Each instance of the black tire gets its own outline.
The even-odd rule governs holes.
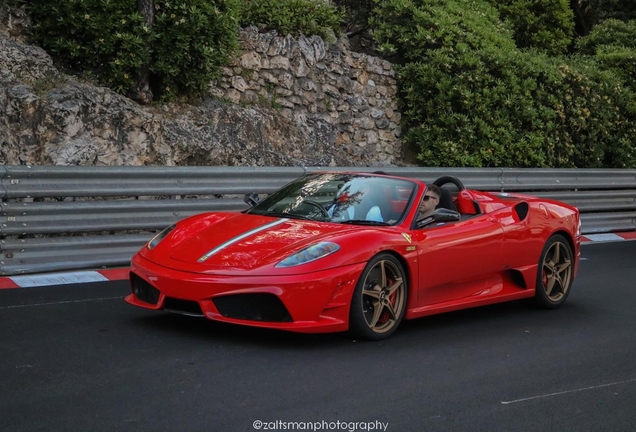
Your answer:
[[[554,235],[548,239],[544,247],[539,261],[539,265],[537,273],[536,290],[534,299],[536,304],[544,308],[554,309],[560,306],[567,298],[571,290],[574,273],[574,260],[571,245],[563,235]]]
[[[350,333],[355,337],[371,340],[381,340],[389,337],[395,332],[403,317],[406,308],[408,289],[408,281],[403,267],[396,257],[388,253],[382,253],[371,259],[365,268],[355,288],[351,304],[349,323]]]

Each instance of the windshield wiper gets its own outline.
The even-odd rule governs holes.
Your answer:
[[[346,224],[372,225],[383,226],[390,226],[392,225],[386,222],[367,220],[357,220],[352,220],[340,221],[337,223]]]
[[[297,219],[308,220],[314,220],[306,216],[291,213],[279,212],[260,212],[258,213],[249,213],[252,214],[256,214],[266,216],[278,217],[287,218]]]

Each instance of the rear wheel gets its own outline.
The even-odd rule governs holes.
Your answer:
[[[372,340],[377,340],[388,338],[397,328],[403,317],[406,306],[407,290],[407,281],[404,270],[400,262],[393,255],[384,253],[373,258],[366,266],[357,284],[352,300],[350,314],[350,331],[354,336]]]
[[[570,245],[566,238],[561,235],[553,235],[545,245],[540,259],[536,285],[535,301],[541,306],[552,309],[559,307],[566,299],[569,294],[573,279],[573,253]]]

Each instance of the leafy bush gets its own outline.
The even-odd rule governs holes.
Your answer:
[[[341,8],[344,12],[342,20],[346,32],[369,28],[369,19],[371,16],[374,6],[374,0],[332,0],[333,4]]]
[[[564,54],[571,44],[574,31],[574,16],[568,0],[492,0],[494,5],[499,9],[502,19],[510,22],[514,32],[514,36],[517,46],[521,48],[536,48],[553,55]]]
[[[610,46],[602,46],[597,52],[596,59],[601,68],[614,72],[618,76],[622,78],[624,84],[636,92],[636,48],[632,47],[628,48],[623,46]]]
[[[626,22],[615,19],[608,19],[597,26],[591,31],[589,35],[577,41],[577,46],[580,52],[586,54],[594,55],[599,47],[607,45],[614,45],[632,48],[636,48],[636,19]]]
[[[633,20],[625,22],[613,19],[608,19],[600,24],[586,37],[580,39],[577,44],[581,53],[595,56],[595,58],[601,69],[610,71],[622,79],[625,86],[629,87],[636,92],[636,37],[636,20]]]
[[[242,0],[239,18],[240,26],[244,27],[252,25],[256,26],[263,30],[275,30],[282,35],[290,34],[296,36],[302,34],[308,36],[317,35],[327,40],[334,40],[334,36],[339,33],[340,21],[344,15],[343,11],[329,4],[314,0]]]
[[[405,140],[407,144],[421,147],[418,158],[430,166],[465,166],[564,167],[636,167],[636,150],[633,144],[636,128],[635,95],[624,88],[615,76],[596,70],[590,64],[585,72],[537,54],[481,51],[452,59],[438,51],[425,62],[407,64],[400,74],[400,81],[407,84],[402,88],[410,124]]]
[[[6,6],[11,7],[19,7],[24,5],[27,1],[28,0],[0,0],[0,7]]]
[[[187,2],[156,0],[156,20],[153,26],[147,25],[144,17],[137,10],[136,2],[128,0],[30,0],[29,11],[34,22],[33,35],[35,42],[53,54],[58,61],[79,71],[88,71],[104,84],[121,93],[128,93],[145,66],[149,68],[155,93],[166,99],[182,93],[196,93],[204,89],[237,46],[236,21],[234,0],[191,0]]]
[[[238,39],[237,17],[238,7],[234,0],[188,0],[188,2],[166,1],[156,3],[161,5],[156,16],[154,29],[152,73],[156,75],[163,94],[170,96],[178,94],[198,94],[206,90],[211,80],[217,77],[221,66],[227,64],[238,48]]]
[[[380,43],[404,61],[398,72],[405,131],[405,144],[418,149],[418,159],[427,166],[596,167],[636,167],[636,154],[632,138],[636,133],[636,111],[634,94],[624,87],[617,76],[584,59],[571,60],[571,66],[562,59],[534,51],[522,51],[515,48],[511,32],[499,22],[492,7],[484,2],[467,2],[459,0],[417,2],[406,0],[389,0],[378,5],[374,19]]]
[[[500,21],[497,10],[484,2],[467,2],[460,0],[428,0],[424,2],[420,0],[376,0],[376,6],[371,22],[379,51],[386,55],[395,55],[399,62],[426,58],[431,50],[446,49],[460,53],[492,46],[510,50],[515,49],[511,30]]]
[[[585,16],[585,21],[592,27],[605,20],[610,19],[615,19],[625,21],[636,19],[636,0],[576,0]]]

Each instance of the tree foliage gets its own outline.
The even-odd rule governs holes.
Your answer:
[[[29,0],[28,9],[34,22],[33,37],[36,42],[53,54],[59,62],[76,70],[89,72],[101,82],[124,95],[130,91],[144,65],[149,65],[154,93],[166,100],[180,94],[198,94],[206,88],[210,80],[217,75],[220,66],[227,63],[237,47],[236,20],[236,6],[233,0],[203,0],[175,1],[155,0],[155,23],[150,27],[144,17],[137,9],[137,2],[126,0]]]
[[[587,26],[591,29],[596,25],[605,20],[610,19],[615,19],[625,21],[636,19],[636,0],[572,0],[582,11],[584,20],[586,21]]]
[[[369,21],[375,4],[374,0],[332,0],[333,4],[340,8],[343,12],[342,21],[342,27],[346,34],[356,34],[369,28]]]
[[[378,44],[401,59],[403,65],[398,69],[406,131],[405,140],[407,145],[417,148],[419,161],[430,166],[446,166],[583,167],[623,167],[636,165],[633,137],[636,132],[636,111],[634,94],[623,87],[619,78],[613,73],[599,69],[595,63],[583,59],[571,60],[569,65],[563,58],[549,56],[542,52],[516,49],[512,31],[499,20],[496,10],[486,2],[454,0],[443,1],[389,0],[378,4],[374,19]]]
[[[303,34],[307,36],[318,35],[327,40],[334,40],[336,35],[340,33],[340,24],[344,11],[327,3],[313,0],[241,0],[240,19],[239,25],[244,26],[254,25],[263,30],[275,30],[282,35],[290,34],[296,36]]]
[[[604,21],[594,28],[591,33],[587,36],[578,40],[577,45],[580,52],[585,54],[594,55],[600,47],[607,46],[621,46],[631,48],[636,47],[636,20],[632,20],[626,22],[615,19],[609,19]]]
[[[457,53],[477,50],[487,47],[498,47],[505,50],[514,50],[515,46],[511,30],[499,18],[497,10],[486,3],[456,0],[376,0],[376,6],[371,23],[374,29],[374,36],[378,44],[378,50],[384,55],[394,55],[401,61],[410,61],[425,58],[434,51],[441,49]]]
[[[611,72],[622,79],[625,86],[636,92],[636,20],[622,21],[615,19],[607,19],[595,27],[589,35],[578,41],[579,52],[589,55],[594,56],[600,68]]]
[[[514,38],[519,48],[535,48],[553,55],[564,54],[571,44],[574,33],[574,16],[568,0],[494,0],[493,3],[499,11],[502,19],[509,22],[514,32]]]

